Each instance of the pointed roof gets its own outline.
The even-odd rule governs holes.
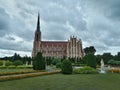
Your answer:
[[[40,20],[39,13],[38,11],[38,15],[37,26],[37,31],[40,31]]]

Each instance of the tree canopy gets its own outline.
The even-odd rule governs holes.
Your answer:
[[[86,54],[91,53],[95,54],[96,50],[94,47],[95,46],[92,46],[84,48],[85,55]]]

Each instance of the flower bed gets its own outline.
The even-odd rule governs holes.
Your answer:
[[[116,73],[120,73],[120,68],[112,68],[107,71],[109,72]]]
[[[0,81],[4,81],[9,80],[19,79],[23,78],[32,77],[44,75],[56,74],[60,72],[60,69],[59,71],[47,72],[41,72],[28,74],[15,75],[7,76],[2,76],[0,77]]]

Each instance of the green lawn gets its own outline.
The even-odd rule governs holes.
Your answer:
[[[120,90],[120,74],[84,74],[68,75],[57,74],[53,75],[48,75],[36,77],[22,79],[9,81],[1,82],[0,83],[0,90]]]

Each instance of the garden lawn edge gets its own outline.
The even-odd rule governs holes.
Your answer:
[[[55,70],[57,71],[47,72],[39,72],[35,73],[23,74],[14,75],[4,76],[0,76],[0,82],[3,81],[12,80],[25,78],[30,77],[34,77],[38,76],[47,75],[56,74],[62,72],[59,70]]]

